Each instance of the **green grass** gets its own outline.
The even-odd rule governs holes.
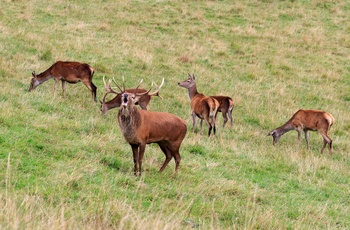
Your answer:
[[[87,1],[18,1],[1,1],[0,24],[0,179],[0,229],[248,229],[350,229],[350,178],[349,142],[350,136],[350,67],[348,59],[350,44],[349,2],[296,1]],[[54,80],[50,80],[29,93],[28,91],[32,71],[42,72],[59,60],[69,60],[89,63],[96,71],[93,81],[98,88],[98,99],[104,95],[102,76],[120,81],[124,75],[127,87],[134,87],[140,79],[144,79],[142,87],[148,88],[153,80],[159,84],[164,76],[165,83],[160,92],[163,99],[153,98],[149,106],[151,111],[169,111],[187,120],[188,132],[181,148],[182,160],[178,174],[174,174],[173,160],[162,174],[157,172],[165,158],[156,144],[146,146],[143,176],[134,177],[131,149],[122,136],[116,121],[117,109],[109,111],[107,115],[101,117],[98,103],[94,103],[84,84],[68,85],[65,99],[60,87],[55,97],[53,91]],[[219,113],[216,137],[207,137],[207,127],[192,133],[188,92],[176,84],[187,78],[187,73],[195,74],[199,91],[208,95],[220,94],[231,96],[236,104],[233,113],[234,125],[222,129],[223,118]],[[333,155],[321,154],[322,138],[318,133],[310,133],[311,148],[308,152],[304,139],[299,145],[296,131],[285,134],[276,146],[272,146],[272,138],[266,136],[269,131],[281,125],[300,108],[326,110],[335,117],[335,123],[330,132],[333,142]]]

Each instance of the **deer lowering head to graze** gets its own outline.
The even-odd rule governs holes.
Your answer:
[[[328,136],[328,132],[330,128],[334,122],[334,117],[330,114],[326,112],[317,110],[298,110],[290,119],[290,120],[283,125],[271,131],[268,135],[271,135],[273,138],[273,144],[276,144],[282,135],[291,130],[296,130],[298,133],[298,140],[300,141],[302,131],[304,131],[308,150],[309,148],[309,136],[308,131],[318,131],[323,138],[323,145],[321,150],[321,154],[328,143],[329,153],[331,155],[332,145],[332,139]]]
[[[68,62],[58,61],[45,71],[37,75],[34,70],[32,74],[33,77],[30,84],[29,92],[36,88],[39,85],[52,78],[55,80],[54,90],[54,94],[56,94],[57,86],[58,88],[59,81],[62,81],[62,86],[63,93],[64,97],[65,95],[66,82],[74,84],[80,82],[81,82],[91,91],[93,99],[96,101],[96,93],[97,87],[93,84],[92,80],[94,72],[94,69],[89,65],[84,63],[74,62]]]
[[[134,167],[134,175],[141,175],[142,165],[142,160],[144,155],[146,144],[157,143],[165,155],[166,158],[159,171],[162,172],[173,157],[175,160],[175,171],[177,173],[181,159],[179,151],[180,146],[186,134],[187,130],[185,121],[178,117],[172,114],[164,112],[152,112],[145,110],[138,110],[135,104],[142,94],[147,94],[150,90],[146,91],[146,93],[138,94],[140,93],[130,93],[126,92],[125,88],[122,89],[117,85],[121,92],[117,92],[110,88],[111,92],[121,95],[121,103],[118,115],[118,122],[122,133],[125,139],[130,145],[133,151]],[[155,91],[159,91],[159,85]]]
[[[215,134],[216,132],[216,127],[215,122],[218,109],[220,105],[218,101],[214,98],[205,96],[204,94],[198,92],[196,86],[195,76],[189,74],[189,78],[186,80],[178,83],[179,86],[183,87],[188,89],[189,95],[191,102],[190,104],[192,112],[192,116],[193,126],[192,131],[194,131],[196,120],[196,115],[200,120],[200,129],[202,129],[202,125],[203,119],[207,122],[209,129],[208,136],[210,136],[212,128]]]
[[[104,84],[106,91],[106,92],[102,100],[101,102],[100,100],[101,106],[100,108],[102,115],[106,114],[108,110],[118,107],[121,105],[121,94],[117,94],[112,100],[108,101],[106,101],[106,96],[110,93],[112,93],[109,91],[111,80],[107,85],[103,77],[103,80]],[[139,105],[143,110],[147,110],[147,106],[152,98],[152,96],[156,96],[161,97],[158,92],[152,92],[154,93],[149,92],[146,94],[142,94],[143,92],[144,93],[148,90],[142,89],[126,89],[125,92],[130,93],[132,93],[141,94],[136,103],[136,105]],[[164,82],[163,80],[161,84],[159,87],[160,88]]]
[[[232,111],[234,106],[234,102],[231,97],[225,96],[209,96],[213,98],[214,98],[218,101],[220,105],[218,109],[218,112],[221,112],[224,120],[223,125],[224,128],[228,120],[227,116],[228,114],[228,118],[229,116],[231,127],[232,125]]]

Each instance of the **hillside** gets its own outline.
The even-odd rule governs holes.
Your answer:
[[[79,1],[1,0],[0,18],[0,167],[0,228],[7,229],[262,229],[350,229],[350,154],[350,67],[349,63],[350,45],[350,2],[315,1],[232,1]],[[158,85],[164,77],[165,83],[160,92],[161,98],[153,97],[148,107],[150,111],[165,111],[186,119],[188,131],[180,150],[182,159],[178,174],[174,173],[174,159],[162,173],[157,173],[165,157],[156,144],[147,146],[144,159],[142,177],[133,176],[132,150],[120,132],[117,122],[117,109],[110,110],[104,117],[100,112],[100,103],[94,102],[88,89],[82,84],[67,84],[65,98],[60,85],[55,96],[53,92],[54,80],[49,80],[28,93],[32,72],[43,72],[58,60],[85,62],[95,69],[93,81],[96,86],[98,100],[104,96],[103,77],[121,82],[124,76],[126,87],[133,88],[143,79],[142,87],[148,89],[154,80]],[[188,73],[196,75],[198,91],[207,95],[226,95],[234,98],[233,126],[221,127],[223,120],[219,112],[217,135],[208,138],[205,123],[201,134],[198,124],[193,134],[190,112],[190,101],[187,90],[178,86],[178,82],[187,79]],[[327,111],[335,117],[335,123],[328,133],[333,140],[333,154],[321,153],[322,137],[316,132],[310,132],[311,149],[307,150],[304,138],[298,144],[296,131],[287,132],[275,147],[267,133],[286,122],[299,109],[315,109]]]

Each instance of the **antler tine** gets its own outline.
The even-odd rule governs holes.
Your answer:
[[[121,93],[116,91],[111,88],[111,84],[112,80],[110,79],[108,80],[108,84],[106,83],[105,76],[103,76],[103,81],[106,92],[103,97],[102,101],[101,102],[100,100],[101,104],[105,103],[106,97],[109,93],[121,94]]]
[[[104,104],[106,101],[106,97],[109,93],[110,92],[106,92],[103,97],[102,101],[99,102],[102,104]]]
[[[123,84],[123,88],[124,92],[126,89],[125,84],[125,80],[123,75],[122,77]]]
[[[109,93],[110,91],[109,87],[110,88],[111,79],[110,81],[109,79],[108,85],[105,80],[105,76],[103,76],[103,81],[106,92]]]
[[[144,95],[149,94],[150,90],[151,91],[153,84],[153,82],[149,90],[145,92],[141,93],[136,93],[137,90],[141,83],[142,83],[143,79],[141,79],[138,85],[135,90],[135,96],[140,96]]]
[[[107,86],[105,79],[105,76],[103,76],[103,81],[105,89]]]
[[[139,84],[137,86],[135,92],[137,90],[143,81],[143,80],[142,78],[139,82]]]
[[[163,98],[159,95],[159,91],[162,86],[163,86],[164,82],[164,78],[163,77],[161,84],[159,86],[155,83],[153,81],[152,85],[154,83],[156,87],[156,90],[153,92],[148,94],[151,96],[160,96],[158,97]]]
[[[117,83],[114,78],[113,76],[113,81],[114,83],[121,92],[117,94],[122,94],[120,93],[125,92],[125,88],[124,86],[122,90],[121,88]],[[123,83],[123,85],[124,85],[124,84]]]

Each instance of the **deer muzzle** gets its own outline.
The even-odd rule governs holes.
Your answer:
[[[122,106],[125,107],[127,106],[128,102],[128,94],[125,94],[125,92],[122,96]]]

